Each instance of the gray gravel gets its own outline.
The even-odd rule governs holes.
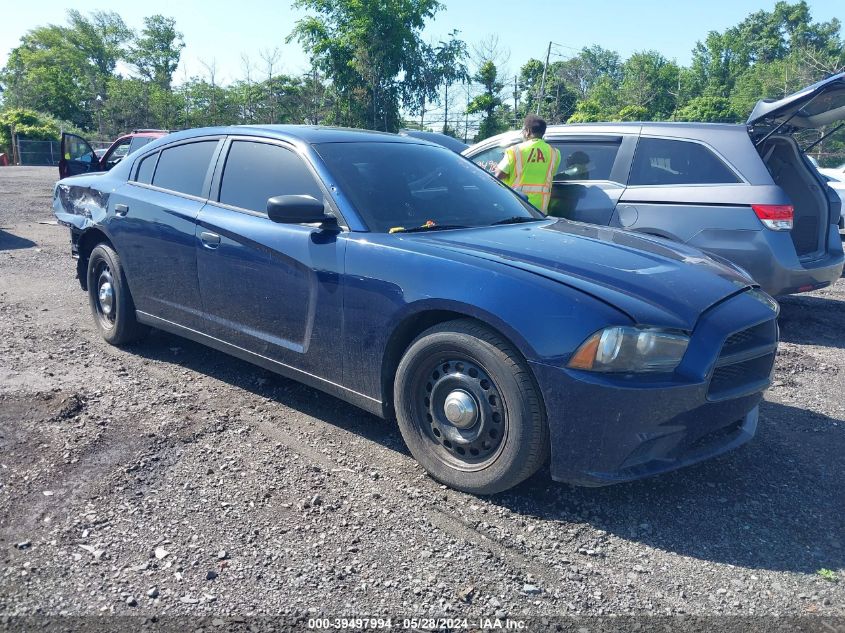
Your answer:
[[[0,616],[39,614],[343,615],[362,614],[509,616],[544,614],[845,615],[845,491],[845,279],[829,289],[784,300],[775,384],[766,396],[757,437],[746,447],[708,463],[646,481],[600,489],[580,489],[552,482],[546,469],[511,492],[483,499],[448,490],[431,480],[410,457],[395,426],[323,394],[201,346],[160,332],[125,350],[107,346],[94,331],[85,297],[75,280],[66,229],[49,224],[53,169],[0,167]]]

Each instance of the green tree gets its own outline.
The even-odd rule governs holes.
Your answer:
[[[14,127],[16,136],[30,140],[58,140],[62,129],[72,132],[80,132],[80,130],[68,122],[59,120],[51,115],[24,108],[8,108],[0,112],[0,152],[11,154],[11,131]]]
[[[423,44],[417,52],[421,57],[411,62],[402,82],[403,105],[412,114],[419,114],[423,128],[427,103],[439,104],[441,100],[440,88],[445,87],[444,101],[446,108],[444,118],[444,130],[448,121],[449,90],[456,82],[469,80],[469,76],[465,62],[468,54],[466,43],[458,38],[459,32],[455,30],[450,33],[448,41],[442,41],[436,46]]]
[[[667,60],[658,51],[645,51],[632,54],[621,67],[623,76],[619,90],[619,97],[622,107],[636,106],[643,115],[645,120],[658,120],[668,118],[675,109],[680,70],[676,63]]]
[[[558,61],[549,65],[543,90],[543,99],[539,109],[539,114],[545,118],[548,123],[561,123],[567,121],[574,113],[578,99],[578,93],[570,87],[568,80],[567,61]],[[528,113],[537,111],[537,101],[540,95],[540,88],[543,83],[543,72],[544,64],[540,60],[530,59],[520,70],[519,81],[523,95],[519,116],[523,116]]]
[[[592,87],[587,98],[579,101],[576,105],[575,111],[568,121],[570,123],[597,122],[613,120],[619,110],[619,92],[617,84],[611,77],[605,76],[598,79]]]
[[[139,35],[131,45],[128,55],[128,61],[134,65],[140,75],[145,79],[156,84],[165,91],[170,91],[173,74],[178,66],[182,50],[185,46],[182,34],[176,30],[174,19],[159,15],[144,17],[144,27]]]
[[[473,80],[482,85],[483,92],[472,100],[466,108],[468,114],[481,114],[482,118],[479,124],[479,130],[475,138],[476,142],[502,132],[508,128],[507,122],[502,120],[501,113],[503,102],[501,95],[504,85],[498,78],[498,71],[493,61],[489,60],[481,64],[477,73],[473,76]]]
[[[717,96],[699,96],[691,99],[682,107],[677,110],[675,118],[680,121],[721,122],[739,122],[743,118],[734,110],[730,99]]]
[[[23,36],[19,45],[12,50],[0,78],[5,87],[4,102],[8,107],[23,107],[44,111],[82,127],[91,127],[98,117],[98,106],[108,98],[107,90],[108,80],[123,52],[123,45],[131,34],[118,14],[111,12],[94,12],[87,18],[77,11],[71,10],[68,14],[68,26],[51,25],[36,27]]]
[[[306,47],[318,68],[332,79],[337,96],[339,114],[351,125],[391,131],[397,130],[401,123],[399,107],[402,90],[399,79],[401,74],[415,72],[412,62],[423,58],[421,32],[427,19],[432,18],[442,5],[436,0],[297,0],[294,6],[313,11],[317,14],[300,20],[290,37],[296,39]],[[423,82],[412,90],[424,90]]]
[[[595,45],[590,47],[585,47],[573,58],[560,62],[560,71],[563,80],[569,88],[577,93],[579,99],[587,98],[598,81],[607,79],[616,84],[622,81],[622,66],[620,57],[617,52]]]

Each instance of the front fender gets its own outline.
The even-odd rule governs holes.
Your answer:
[[[345,333],[344,375],[349,387],[378,399],[382,398],[381,362],[384,358],[392,335],[409,318],[429,312],[451,312],[484,322],[510,340],[527,360],[561,367],[589,335],[608,325],[626,325],[632,322],[625,313],[580,291],[537,274],[477,258],[443,257],[403,249],[385,242],[375,244],[365,239],[351,239],[347,250],[344,305]]]

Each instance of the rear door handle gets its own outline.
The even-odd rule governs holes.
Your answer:
[[[128,213],[129,209],[128,205],[119,203],[115,205],[114,210],[116,215],[123,217]]]
[[[221,239],[219,235],[211,232],[204,231],[200,233],[200,238],[205,248],[215,249],[219,246]]]

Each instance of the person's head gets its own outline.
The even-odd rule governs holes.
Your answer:
[[[568,156],[566,160],[566,166],[569,167],[578,166],[582,168],[586,168],[590,161],[589,157],[584,151],[577,150]]]
[[[545,133],[547,125],[544,119],[534,114],[530,114],[525,117],[522,131],[525,138],[542,138]]]

